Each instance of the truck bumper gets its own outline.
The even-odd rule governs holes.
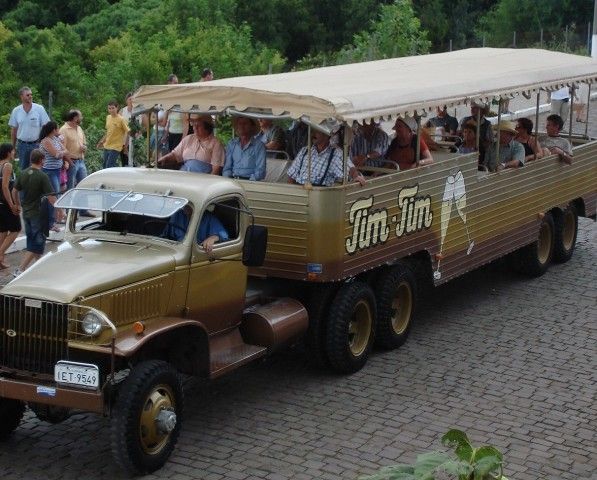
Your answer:
[[[52,384],[34,383],[27,381],[6,378],[0,377],[0,397],[14,399],[29,402],[39,403],[83,410],[103,414],[104,412],[104,396],[101,390],[93,390],[75,389]]]

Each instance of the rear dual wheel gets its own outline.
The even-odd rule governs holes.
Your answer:
[[[380,347],[389,350],[397,348],[405,342],[409,334],[415,309],[416,289],[416,282],[414,274],[406,265],[398,264],[385,271],[377,278],[375,289],[377,300],[377,317],[375,343]]]
[[[532,277],[537,277],[543,275],[547,270],[553,258],[555,242],[555,227],[552,214],[548,212],[544,216],[540,225],[537,240],[519,250],[515,257],[516,263],[516,267],[520,272]]]
[[[554,244],[553,261],[560,263],[565,263],[572,257],[577,239],[578,223],[578,214],[575,206],[571,203],[561,212],[554,216],[554,223],[555,231]]]

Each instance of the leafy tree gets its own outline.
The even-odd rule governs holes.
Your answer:
[[[489,45],[499,47],[511,46],[513,38],[513,32],[517,32],[517,44],[526,45],[539,44],[541,28],[545,30],[546,34],[556,32],[552,40],[562,44],[565,28],[569,24],[573,30],[579,26],[584,29],[589,19],[592,18],[593,0],[501,0],[480,19],[478,31],[480,35],[485,35]]]
[[[45,27],[51,27],[59,22],[71,24],[77,22],[88,15],[95,13],[109,6],[108,0],[86,0],[82,2],[78,0],[25,0],[18,2],[1,2],[7,4],[5,8],[0,8],[0,11],[8,12],[3,17],[4,21],[15,30],[25,28],[31,25],[35,25],[40,28]]]
[[[396,57],[427,53],[430,47],[430,43],[427,39],[427,33],[422,29],[419,21],[414,14],[411,0],[397,0],[391,5],[383,5],[378,19],[373,23],[370,31],[366,31],[356,34],[352,45],[342,50],[338,56],[338,62],[343,63]]]

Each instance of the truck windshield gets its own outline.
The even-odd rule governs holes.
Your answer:
[[[161,218],[169,217],[186,205],[189,201],[184,198],[128,191],[103,190],[75,188],[68,191],[56,202],[55,207],[69,209],[91,210],[105,212],[124,213]]]

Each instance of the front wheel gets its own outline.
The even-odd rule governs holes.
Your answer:
[[[141,363],[134,368],[124,382],[119,393],[119,397],[115,407],[111,425],[111,438],[112,452],[117,463],[130,474],[143,474],[150,473],[162,467],[168,459],[174,448],[180,432],[183,409],[183,393],[181,381],[175,369],[165,362],[154,360]]]
[[[565,263],[572,257],[577,239],[578,223],[578,216],[575,205],[571,203],[562,213],[555,216],[554,221],[555,230],[554,247],[553,260],[559,263]]]
[[[341,373],[350,373],[355,372],[362,368],[366,362],[372,345],[376,313],[375,297],[370,287],[366,283],[355,281],[341,286],[330,306],[325,343],[327,356],[332,369]]]
[[[377,316],[375,342],[380,347],[386,349],[394,349],[402,345],[406,340],[410,331],[415,308],[416,288],[416,281],[414,275],[406,265],[397,264],[384,272],[377,278],[375,290],[377,299]]]
[[[20,424],[26,408],[24,402],[17,400],[0,397],[0,441],[5,440],[9,437]]]

